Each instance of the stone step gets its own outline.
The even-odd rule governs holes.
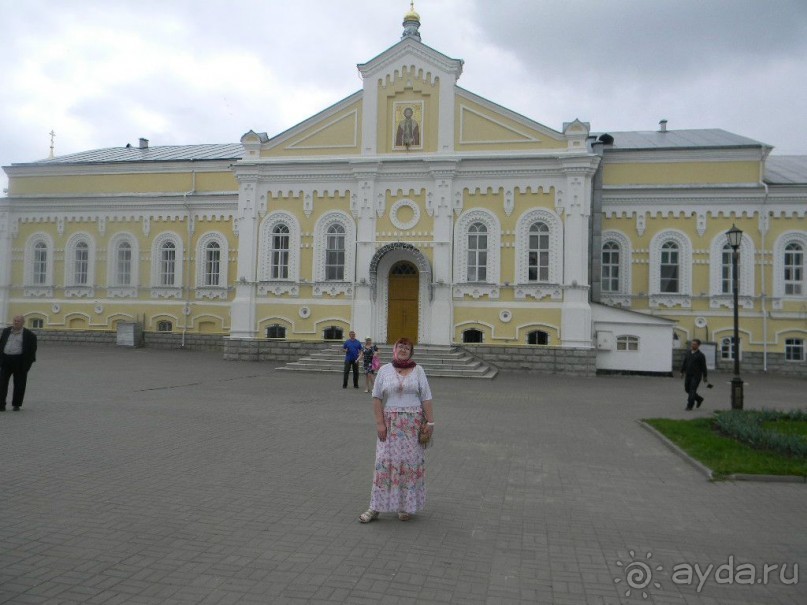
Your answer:
[[[465,351],[455,347],[435,345],[416,345],[416,360],[424,369],[429,377],[439,377],[493,379],[499,373],[497,369],[474,357]],[[290,362],[277,370],[288,371],[332,373],[342,374],[343,370],[344,352],[340,344],[328,346],[294,362]],[[382,364],[390,362],[392,358],[392,345],[377,345]]]

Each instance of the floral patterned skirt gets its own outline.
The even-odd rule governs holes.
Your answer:
[[[405,512],[413,514],[424,507],[426,494],[425,481],[425,464],[424,447],[418,443],[418,434],[423,418],[422,408],[418,406],[396,410],[384,410],[384,417],[387,428],[387,439],[383,442],[377,439],[375,469],[370,504],[370,509],[381,512]]]

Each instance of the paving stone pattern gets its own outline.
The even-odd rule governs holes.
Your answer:
[[[570,377],[503,373],[494,381],[433,380],[436,422],[435,445],[427,451],[428,508],[406,524],[389,515],[365,526],[356,521],[369,502],[375,438],[370,396],[361,389],[341,389],[340,375],[279,373],[271,363],[223,361],[220,353],[60,345],[43,346],[30,377],[26,404],[21,411],[0,413],[0,604],[112,604],[421,603],[489,604],[532,603],[786,604],[807,602],[807,577],[792,585],[775,578],[754,585],[720,584],[711,576],[700,587],[673,581],[674,565],[720,566],[727,563],[786,564],[786,579],[793,578],[794,564],[807,576],[807,488],[804,484],[709,482],[635,421],[647,417],[685,417],[682,385],[679,379],[630,376]],[[746,388],[747,406],[793,407],[804,400],[804,379],[754,376]],[[728,405],[728,376],[717,375],[698,416]],[[647,566],[649,584],[627,574],[641,563]]]

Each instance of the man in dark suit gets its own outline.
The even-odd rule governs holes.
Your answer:
[[[13,318],[12,326],[5,328],[0,335],[0,411],[6,411],[6,400],[10,379],[13,375],[14,387],[12,401],[12,409],[18,412],[23,402],[27,381],[27,375],[36,358],[37,338],[33,332],[24,327],[24,317],[19,315]]]
[[[692,410],[693,406],[700,407],[704,399],[702,396],[698,395],[697,391],[699,384],[702,380],[706,381],[708,372],[705,355],[699,350],[701,342],[698,338],[691,341],[691,349],[685,354],[681,369],[681,374],[685,381],[684,386],[688,396],[686,410]]]

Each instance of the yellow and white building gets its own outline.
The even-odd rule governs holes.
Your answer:
[[[720,130],[668,130],[664,121],[655,132],[592,132],[589,124],[575,119],[554,130],[458,87],[464,64],[421,43],[418,14],[408,12],[401,41],[359,67],[363,89],[277,136],[249,130],[238,144],[153,147],[144,139],[136,146],[97,150],[5,167],[10,191],[0,204],[0,318],[24,314],[28,325],[47,331],[114,332],[119,322],[139,322],[147,332],[206,334],[232,344],[268,340],[315,342],[343,338],[350,329],[384,343],[405,335],[423,344],[472,344],[482,356],[500,346],[518,360],[541,348],[591,353],[599,370],[670,372],[676,348],[696,337],[716,345],[718,362],[732,358],[733,318],[731,256],[724,233],[734,224],[744,232],[740,253],[741,354],[745,368],[807,373],[807,216],[807,156],[773,156],[768,145]]]

